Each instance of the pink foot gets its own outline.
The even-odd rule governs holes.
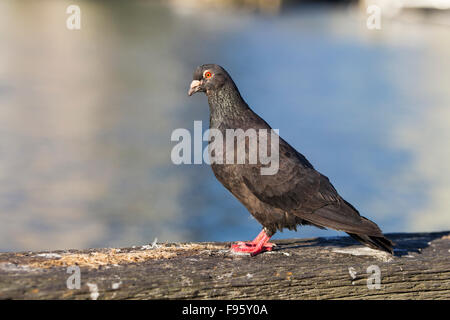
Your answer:
[[[274,244],[267,241],[271,238],[263,231],[251,242],[244,242],[240,241],[235,244],[231,245],[231,251],[238,253],[250,253],[251,256],[254,256],[260,253],[267,251],[272,251]]]
[[[267,243],[261,246],[258,246],[250,242],[247,243],[243,242],[239,242],[238,244],[234,244],[230,247],[233,252],[240,253],[249,253],[253,256],[266,251],[272,251],[274,244],[272,243]]]

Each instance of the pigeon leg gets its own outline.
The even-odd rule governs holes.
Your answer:
[[[259,235],[251,242],[243,242],[241,241],[231,246],[231,251],[238,253],[249,253],[253,256],[259,253],[266,251],[271,251],[275,244],[268,242],[270,238],[267,234],[264,229],[263,229]]]
[[[241,246],[245,245],[250,246],[255,246],[262,238],[266,233],[265,234],[264,228],[257,236],[255,239],[250,242],[239,241],[238,240],[237,245],[241,245]]]

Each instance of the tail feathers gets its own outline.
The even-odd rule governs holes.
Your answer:
[[[365,245],[371,248],[384,251],[393,254],[393,246],[395,245],[393,242],[382,235],[380,236],[373,236],[362,234],[360,234],[348,233],[351,237]]]

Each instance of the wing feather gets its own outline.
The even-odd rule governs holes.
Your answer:
[[[327,177],[316,171],[303,155],[299,153],[286,142],[280,138],[280,148],[279,171],[273,175],[260,175],[260,166],[256,166],[249,170],[242,170],[243,181],[249,189],[259,200],[272,206],[293,214],[315,225],[353,233],[362,233],[370,235],[380,235],[381,231],[376,224],[361,216],[357,210],[340,196]]]

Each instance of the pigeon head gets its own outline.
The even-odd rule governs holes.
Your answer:
[[[231,84],[235,87],[234,83],[229,75],[221,66],[213,64],[206,64],[198,67],[194,70],[193,80],[190,85],[190,90],[189,88],[188,95],[190,96],[197,92],[204,92],[208,95],[210,93],[218,91],[222,88],[227,84]]]
[[[232,79],[225,69],[218,65],[212,64],[206,64],[196,68],[188,93],[189,96],[197,92],[204,92],[207,96],[211,114],[211,125],[233,121],[237,118],[241,117],[242,113],[247,111],[249,108],[245,101],[242,98],[237,87]]]

